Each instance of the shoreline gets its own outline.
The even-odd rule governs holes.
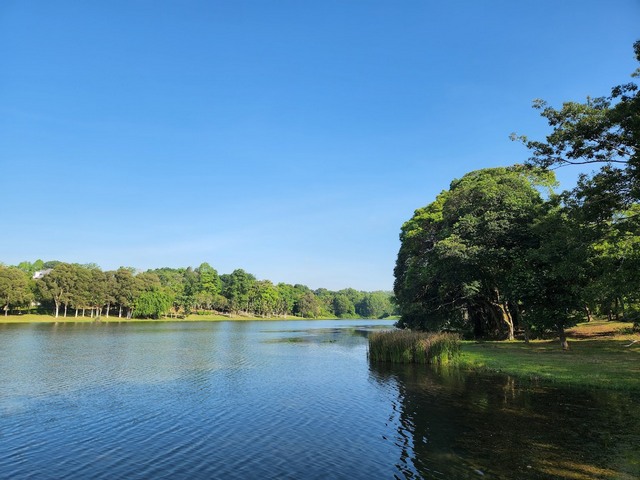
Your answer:
[[[567,331],[570,349],[563,352],[557,339],[549,340],[532,340],[528,345],[522,341],[463,341],[461,347],[461,354],[456,367],[466,370],[503,374],[534,382],[541,381],[560,386],[639,391],[640,387],[640,333],[630,331],[630,324],[621,322],[594,321],[581,324]]]
[[[328,317],[312,318],[308,318],[293,316],[283,316],[261,317],[237,315],[201,315],[193,314],[184,318],[166,317],[155,319],[130,318],[109,316],[92,317],[59,316],[58,319],[52,315],[44,314],[24,314],[18,315],[0,316],[0,324],[30,324],[81,323],[141,323],[139,322],[150,323],[183,322],[212,322],[231,321],[235,322],[242,321],[288,321],[307,320],[311,321],[334,320],[398,320],[394,317],[389,317],[382,319],[346,318]]]

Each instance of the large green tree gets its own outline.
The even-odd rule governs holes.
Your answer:
[[[394,308],[391,299],[392,297],[390,293],[381,291],[365,293],[363,297],[356,307],[356,313],[365,318],[382,318],[393,314]]]
[[[299,315],[306,318],[316,318],[321,315],[322,309],[317,297],[312,291],[308,291],[302,294],[297,301],[294,308],[294,312]]]
[[[637,83],[626,83],[612,88],[609,95],[593,98],[589,97],[583,102],[567,101],[557,110],[542,100],[535,100],[533,105],[547,121],[551,130],[543,142],[512,134],[512,139],[522,141],[532,152],[529,164],[551,169],[571,165],[600,164],[599,170],[590,175],[582,174],[576,187],[565,196],[565,206],[574,220],[578,219],[581,238],[590,242],[590,262],[589,280],[585,286],[585,303],[599,309],[602,313],[618,315],[627,306],[637,304],[640,281],[637,274],[637,241],[640,231],[637,219],[640,197],[640,93]],[[640,62],[640,40],[633,44],[636,59]],[[631,76],[640,77],[640,68]]]
[[[124,310],[128,318],[130,318],[136,297],[140,294],[141,290],[139,283],[136,280],[133,269],[129,268],[121,267],[114,273],[115,281],[114,299],[118,306],[118,317],[121,318]]]
[[[54,315],[58,319],[60,307],[64,305],[66,310],[67,305],[72,301],[72,296],[76,286],[76,273],[73,265],[67,263],[57,262],[51,271],[36,281],[37,288],[41,299],[46,300],[51,300],[54,305]]]
[[[509,279],[518,258],[523,256],[531,242],[531,226],[544,202],[538,188],[554,186],[553,175],[520,166],[497,168],[474,171],[452,182],[450,189],[425,208],[417,210],[413,218],[402,227],[401,245],[395,270],[396,279],[394,289],[402,317],[400,326],[431,330],[445,327],[472,330],[476,337],[485,336],[513,338],[515,326],[519,313],[518,299],[514,295]]]
[[[17,265],[17,268],[25,272],[31,277],[36,273],[34,272],[44,269],[44,262],[39,259],[34,262],[25,261],[21,262]]]
[[[341,317],[351,317],[355,316],[355,306],[351,298],[345,293],[339,292],[334,296],[333,301],[333,310],[336,316]]]
[[[162,315],[167,313],[171,305],[171,297],[167,294],[157,287],[155,287],[150,290],[142,292],[135,300],[134,309],[134,316],[141,318],[152,318],[157,319]]]
[[[13,267],[8,267],[0,266],[0,304],[3,308],[5,317],[8,315],[11,306],[21,306],[29,303],[33,298],[28,275],[20,269]]]
[[[228,299],[230,308],[233,312],[248,311],[249,307],[250,294],[253,286],[256,280],[254,276],[241,269],[235,269],[232,273],[221,277],[222,283],[222,294]]]
[[[517,300],[523,325],[526,329],[530,327],[539,332],[557,332],[563,349],[568,349],[565,330],[584,318],[588,310],[586,290],[590,276],[589,252],[590,244],[589,237],[580,223],[557,198],[546,204],[543,212],[533,222],[531,229],[531,241],[529,246],[518,259],[513,270],[507,278],[513,295]]]

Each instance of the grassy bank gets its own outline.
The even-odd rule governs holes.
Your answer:
[[[459,364],[464,368],[506,373],[515,376],[533,379],[542,379],[566,385],[629,390],[640,390],[640,334],[631,332],[631,324],[618,322],[590,322],[578,326],[568,331],[570,350],[562,351],[557,340],[552,341],[512,342],[499,341],[491,342],[463,342]]]

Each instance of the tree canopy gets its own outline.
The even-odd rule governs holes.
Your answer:
[[[433,203],[422,209],[417,210],[413,218],[402,227],[401,246],[395,270],[396,281],[394,288],[402,316],[401,326],[431,330],[443,328],[471,328],[476,336],[505,336],[513,339],[515,318],[520,315],[519,300],[515,294],[514,279],[527,249],[536,247],[532,230],[533,220],[543,212],[544,201],[538,188],[552,186],[554,181],[553,175],[519,166],[507,168],[497,168],[474,171],[453,182],[449,190],[440,194]]]
[[[0,266],[0,300],[6,316],[12,311],[36,309],[50,310],[56,317],[69,315],[97,317],[115,315],[119,317],[156,318],[163,316],[184,317],[191,314],[218,314],[272,317],[302,316],[307,318],[328,317],[358,317],[377,318],[394,315],[395,309],[391,292],[360,292],[350,288],[335,293],[324,288],[313,291],[304,285],[274,284],[268,280],[259,280],[253,275],[241,269],[221,275],[209,263],[202,263],[196,268],[161,268],[138,272],[131,268],[122,267],[117,270],[104,272],[95,264],[72,264],[58,261],[38,262],[21,262],[18,267]],[[49,264],[49,269],[40,269]],[[34,278],[39,268],[40,274]]]
[[[565,102],[561,109],[554,109],[541,99],[533,104],[548,122],[551,132],[543,142],[512,134],[512,138],[523,142],[534,153],[525,165],[474,171],[455,181],[430,204],[417,210],[412,218],[403,225],[400,236],[401,244],[396,264],[394,289],[401,315],[399,326],[426,330],[453,329],[477,337],[512,338],[518,328],[526,335],[555,330],[566,348],[564,329],[581,319],[589,319],[593,313],[640,322],[640,157],[638,151],[640,140],[640,99],[637,85],[629,83],[613,87],[609,96],[586,99],[585,103]],[[590,175],[582,174],[574,189],[556,195],[552,169],[568,165],[598,163],[601,169]],[[636,57],[640,62],[640,41],[633,44]]]
[[[512,139],[521,141],[533,154],[529,160],[530,164],[547,169],[551,169],[569,165],[602,164],[600,172],[592,178],[584,174],[581,181],[593,188],[597,186],[606,193],[607,201],[602,204],[610,214],[612,210],[626,208],[640,197],[640,96],[637,84],[632,82],[612,87],[609,95],[592,98],[588,97],[584,102],[569,101],[564,103],[560,109],[552,108],[546,101],[538,99],[534,101],[533,105],[547,121],[551,130],[544,141],[532,140],[523,135],[512,134]],[[640,41],[636,41],[633,46],[636,59],[640,62]],[[640,67],[631,76],[640,76]]]

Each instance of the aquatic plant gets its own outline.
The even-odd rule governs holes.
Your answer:
[[[404,330],[393,330],[373,333],[369,336],[369,343],[368,356],[370,361],[377,362],[429,364],[448,364],[453,362],[460,356],[460,340],[458,335],[449,333],[439,333],[433,334]]]

